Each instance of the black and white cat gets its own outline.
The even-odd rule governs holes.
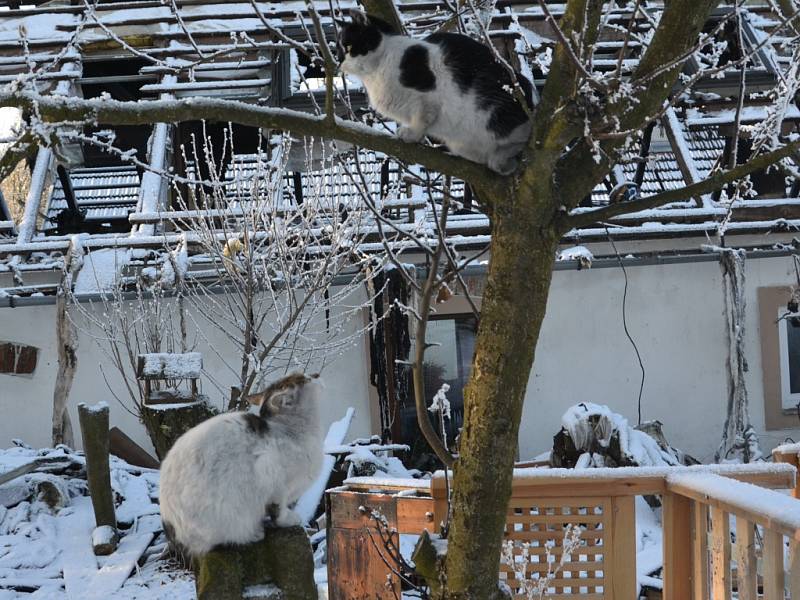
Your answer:
[[[318,406],[320,386],[317,377],[297,373],[287,376],[268,387],[256,402],[260,407],[259,415],[245,412],[229,412],[211,418],[188,431],[175,442],[162,463],[160,471],[160,509],[165,533],[187,559],[207,553],[218,545],[252,543],[264,536],[264,520],[268,512],[277,526],[300,525],[300,517],[290,508],[315,479],[320,471],[323,456]]]
[[[511,75],[497,61],[488,47],[464,35],[449,33],[436,33],[422,40],[395,34],[387,23],[358,11],[351,11],[352,21],[341,25],[340,43],[343,50],[341,70],[362,79],[372,107],[382,115],[399,123],[398,136],[405,141],[416,142],[428,135],[446,144],[452,153],[487,166],[497,172],[507,175],[516,168],[518,155],[527,143],[531,129],[530,119],[514,97]],[[532,87],[529,81],[518,74],[518,81],[525,94],[528,105],[532,106]]]

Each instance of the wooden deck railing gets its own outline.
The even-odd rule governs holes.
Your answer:
[[[784,600],[784,539],[789,541],[790,554],[788,586],[794,600],[800,600],[800,561],[796,551],[800,542],[800,500],[768,488],[794,490],[797,470],[789,464],[763,464],[660,468],[633,468],[578,470],[554,469],[515,469],[505,537],[513,544],[514,566],[502,565],[500,576],[521,600],[528,581],[545,577],[549,561],[561,559],[565,531],[571,526],[579,528],[579,541],[558,573],[551,573],[545,597],[561,600],[635,600],[637,595],[635,495],[661,496],[664,537],[664,599],[679,600],[728,600],[736,588],[739,600]],[[435,532],[446,514],[447,504],[443,473],[437,473],[428,485],[415,480],[413,487],[391,486],[391,480],[355,479],[328,493],[329,600],[391,599],[399,597],[400,582],[381,540],[379,529],[390,532],[392,544],[399,545],[398,534],[418,534],[424,529]],[[731,514],[736,520],[736,543],[731,542],[729,522]],[[378,528],[374,516],[381,515],[385,523]],[[764,595],[757,595],[759,582]]]

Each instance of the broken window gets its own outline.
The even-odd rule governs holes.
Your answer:
[[[12,375],[17,375],[32,374],[36,368],[38,353],[38,348],[32,346],[11,342],[0,342],[0,373]]]

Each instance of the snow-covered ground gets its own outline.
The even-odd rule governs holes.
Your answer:
[[[85,480],[79,474],[84,461],[82,456],[63,447],[38,451],[27,447],[15,447],[0,452],[0,474],[39,459],[58,462],[50,469],[60,474],[34,473],[16,478],[0,487],[0,600],[31,598],[39,599],[94,598],[144,599],[191,598],[195,597],[193,576],[160,558],[165,545],[158,510],[158,472],[130,465],[111,456],[111,482],[115,493],[117,519],[123,536],[117,551],[109,557],[95,557],[92,551],[91,536],[95,523]],[[34,491],[41,480],[55,481],[62,494],[55,506],[50,506],[42,495]]]

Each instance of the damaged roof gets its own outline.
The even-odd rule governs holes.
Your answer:
[[[35,3],[0,11],[0,85],[33,85],[47,93],[92,97],[107,93],[119,99],[213,96],[310,111],[324,95],[319,72],[292,48],[308,39],[300,15],[308,15],[305,2],[231,2],[184,0],[173,10],[157,0],[99,3],[90,14],[81,6]],[[205,219],[224,232],[249,205],[242,181],[258,182],[258,155],[276,147],[258,132],[218,127],[215,140],[238,139],[235,154],[210,161],[224,164],[212,207],[180,206],[173,201],[179,189],[190,198],[200,193],[158,175],[168,172],[205,176],[207,167],[178,150],[201,131],[190,126],[160,125],[90,131],[118,143],[124,156],[111,156],[84,142],[60,150],[59,162],[48,149],[29,159],[33,180],[24,219],[16,224],[0,209],[0,289],[12,294],[53,293],[73,234],[88,233],[82,243],[86,249],[111,247],[158,253],[187,239],[190,251],[201,252],[190,236],[196,219]],[[741,68],[722,69],[715,77],[700,78],[691,93],[676,90],[676,101],[641,139],[629,145],[613,173],[576,210],[581,212],[616,201],[677,189],[700,180],[731,161]],[[280,193],[289,210],[298,210],[305,199],[326,194],[335,200],[322,219],[335,219],[367,190],[384,217],[395,225],[391,243],[401,246],[409,236],[432,231],[436,215],[420,185],[426,173],[374,152],[335,148],[322,161],[300,143],[285,159]],[[567,233],[564,244],[622,240],[649,240],[719,236],[724,221],[726,233],[774,233],[776,242],[788,241],[800,225],[799,183],[777,169],[752,176],[752,194],[731,201],[724,194],[711,194],[623,216]],[[741,21],[743,50],[728,6],[713,13],[706,32],[724,23],[717,33],[733,62],[746,51],[755,52],[745,71],[748,95],[738,121],[743,129],[768,117],[769,93],[792,63],[791,38],[772,32],[782,25],[768,5],[750,4]],[[500,0],[489,30],[495,45],[518,66],[530,65],[528,75],[541,90],[554,37],[540,3]],[[661,5],[654,3],[646,9],[651,18],[633,17],[626,6],[612,9],[595,49],[593,67],[599,71],[618,69],[624,74],[635,68]],[[480,211],[480,202],[462,182],[438,179],[433,198],[447,194],[458,202],[458,209],[448,221],[447,238],[460,250],[482,250],[489,242],[489,218]],[[439,1],[398,4],[413,35],[424,35],[450,17]],[[365,252],[383,252],[379,224],[365,221],[361,244]],[[800,110],[792,103],[784,113],[780,132],[785,136],[800,135]],[[329,3],[318,2],[317,9],[328,32],[333,33]],[[357,85],[349,90],[355,109],[367,106]],[[53,273],[45,283],[30,285],[32,271]],[[704,57],[690,59],[684,74],[696,74]],[[740,159],[750,153],[745,135],[736,149]],[[547,1],[548,11],[558,18],[565,5]],[[46,67],[32,82],[28,73],[31,64]],[[207,266],[207,257],[196,255],[197,263]],[[629,26],[633,33],[628,40],[621,31]],[[141,163],[138,167],[125,161],[133,156]],[[121,47],[122,40],[137,52]],[[159,60],[143,60],[145,53]]]

